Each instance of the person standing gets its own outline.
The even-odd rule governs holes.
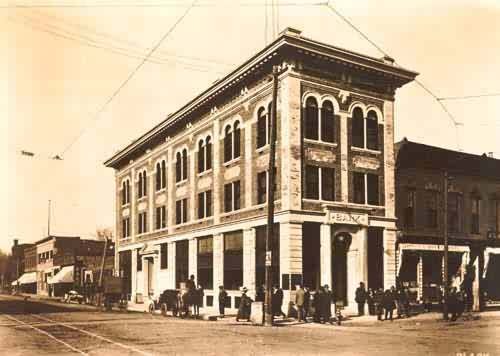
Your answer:
[[[310,292],[308,287],[304,287],[304,307],[303,305],[304,313],[304,322],[307,322],[307,317],[309,316],[309,312],[311,301],[310,303],[311,297]]]
[[[246,287],[243,287],[242,292],[242,294],[238,311],[236,319],[237,323],[241,319],[245,319],[250,322],[251,308],[251,303],[253,302],[251,298],[246,295],[247,291],[248,291]]]
[[[221,318],[224,318],[225,314],[225,304],[227,296],[227,292],[225,291],[224,286],[220,285],[219,288],[219,293],[218,297],[219,305],[219,314]]]
[[[315,292],[313,296],[314,319],[314,322],[321,322],[321,303],[323,299],[322,293],[322,287],[319,287]]]
[[[191,275],[189,279],[186,282],[186,288],[188,291],[189,292],[193,292],[196,288],[195,280],[195,276],[193,275]]]
[[[333,324],[331,316],[331,305],[333,300],[333,296],[331,290],[330,292],[329,287],[328,285],[324,285],[324,296],[323,315],[323,319],[327,322]]]
[[[298,321],[302,323],[305,319],[304,314],[304,310],[305,292],[302,285],[299,285],[296,291],[295,302],[297,307]]]
[[[387,289],[384,294],[383,299],[383,304],[385,311],[384,321],[385,320],[389,319],[388,318],[392,321],[393,321],[393,311],[396,306],[395,305],[394,295],[392,291],[388,289]]]
[[[374,292],[370,287],[367,292],[367,298],[368,310],[370,316],[375,315],[374,300]]]
[[[282,318],[286,318],[286,315],[282,312],[283,294],[283,290],[276,285],[273,289],[272,302],[273,315],[275,316],[279,316],[280,315],[284,317]]]
[[[373,297],[375,309],[378,321],[382,321],[382,315],[384,310],[383,303],[384,292],[383,292],[382,288],[379,288],[374,294],[374,299]]]
[[[366,291],[365,286],[363,282],[360,282],[359,287],[356,289],[355,294],[355,301],[358,305],[358,316],[360,316],[364,315],[364,311],[366,300]]]
[[[195,317],[199,316],[199,311],[201,306],[202,307],[203,305],[204,291],[201,285],[198,285],[198,287],[195,291],[195,296],[194,311]]]

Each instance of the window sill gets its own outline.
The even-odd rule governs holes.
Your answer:
[[[183,185],[188,182],[187,178],[185,179],[184,179],[180,181],[175,183],[176,187]]]
[[[304,198],[303,201],[310,203],[316,203],[327,204],[331,204],[337,202],[334,200],[328,200],[320,199]]]
[[[119,242],[124,242],[131,241],[131,237],[129,235],[128,237],[121,238],[120,237]]]
[[[140,238],[148,234],[150,232],[142,232],[144,233],[140,233],[135,236],[138,238]]]
[[[375,209],[385,209],[385,206],[362,204],[350,202],[328,201],[321,201],[323,202],[325,206],[333,206],[341,208],[360,208],[358,209],[369,211]],[[318,201],[316,200],[310,200],[316,202]],[[307,199],[302,199],[305,200]]]
[[[223,166],[226,167],[230,166],[231,165],[235,164],[240,161],[241,157],[241,156],[238,157],[229,161],[223,163]]]
[[[143,196],[137,199],[137,202],[140,202],[148,200],[147,199],[147,195]]]
[[[166,187],[159,190],[156,191],[155,194],[159,194],[164,193],[166,192],[166,188]]]
[[[364,148],[357,147],[353,146],[351,146],[351,150],[357,152],[363,152],[370,153],[378,155],[382,154],[380,150],[375,150]]]
[[[206,175],[208,175],[212,173],[212,169],[209,169],[202,172],[199,172],[197,175],[197,177],[202,177]]]
[[[256,150],[257,153],[262,153],[267,150],[268,150],[270,146],[269,143],[266,143],[265,145],[258,148]]]
[[[122,204],[121,207],[122,209],[129,208],[130,207],[130,203],[125,203],[127,204]]]
[[[323,145],[324,146],[328,146],[334,148],[338,147],[338,144],[334,142],[325,142],[327,141],[309,139],[304,138],[304,142],[307,143]]]
[[[202,224],[202,223],[207,222],[213,219],[213,216],[207,216],[209,217],[198,218],[196,221],[195,219],[195,223]]]
[[[233,210],[226,212],[220,214],[220,217],[225,217],[233,215],[237,213],[242,212],[243,208],[242,210],[241,208],[237,210]]]
[[[168,228],[169,227],[163,227],[159,229],[156,229],[152,232],[156,233],[167,232]]]

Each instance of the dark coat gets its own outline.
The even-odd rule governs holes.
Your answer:
[[[219,293],[218,297],[219,303],[220,303],[224,304],[227,296],[227,292],[225,290],[221,290]]]
[[[333,298],[332,292],[331,291],[325,292],[321,294],[323,295],[322,297],[323,299],[321,304],[322,314],[325,318],[330,318],[331,316],[331,305]]]
[[[358,287],[355,292],[355,302],[364,304],[366,302],[367,294],[366,290],[364,288]]]
[[[394,310],[396,306],[395,304],[395,300],[394,295],[391,291],[386,291],[383,296],[382,300],[382,304],[385,309],[388,310]]]
[[[280,288],[278,288],[272,296],[272,309],[275,315],[281,313],[281,309],[283,302],[283,290]]]
[[[251,310],[251,303],[254,301],[244,293],[243,293],[241,297],[240,303],[237,315],[237,319],[248,319],[250,318]]]

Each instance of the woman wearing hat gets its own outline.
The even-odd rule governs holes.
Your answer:
[[[246,287],[242,287],[242,294],[238,311],[236,319],[237,323],[240,319],[245,319],[250,322],[251,307],[251,303],[254,301],[249,297],[248,297],[246,293],[248,291]]]

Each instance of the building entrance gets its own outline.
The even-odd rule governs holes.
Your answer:
[[[309,288],[316,289],[320,286],[320,223],[303,223],[302,246],[302,252],[303,254],[302,259],[303,285]]]
[[[348,298],[347,294],[348,282],[347,253],[351,242],[351,235],[347,233],[339,233],[332,239],[332,279],[334,296],[336,301],[343,301],[344,305],[347,305]]]

